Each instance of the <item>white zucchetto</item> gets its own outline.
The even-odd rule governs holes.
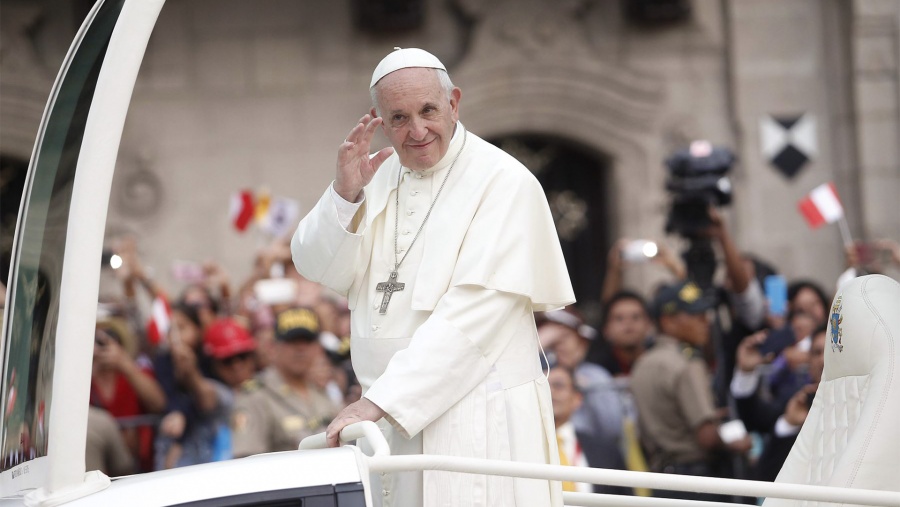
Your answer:
[[[384,57],[374,70],[370,86],[370,88],[374,87],[378,81],[388,74],[401,69],[408,68],[431,68],[440,69],[446,71],[445,67],[438,58],[426,51],[416,48],[407,48],[403,49],[395,47],[393,52]]]

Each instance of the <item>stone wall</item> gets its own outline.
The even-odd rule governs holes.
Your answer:
[[[110,206],[108,237],[135,232],[141,239],[141,252],[165,286],[178,290],[168,271],[172,260],[220,259],[238,281],[248,274],[255,251],[269,239],[255,231],[239,235],[228,223],[229,196],[238,189],[268,189],[272,194],[297,199],[305,213],[333,178],[335,150],[355,121],[370,108],[367,87],[372,67],[394,46],[428,48],[446,62],[455,82],[463,89],[462,121],[481,137],[533,134],[565,138],[609,161],[611,186],[606,190],[613,236],[662,238],[667,201],[663,160],[676,148],[700,137],[734,149],[740,160],[734,171],[735,201],[726,214],[740,247],[777,264],[789,278],[810,277],[830,287],[842,267],[841,239],[835,226],[810,232],[796,211],[796,201],[818,183],[834,180],[838,185],[854,235],[900,237],[898,147],[898,5],[890,1],[789,0],[726,1],[694,0],[689,20],[657,27],[635,26],[621,13],[622,3],[599,0],[425,0],[425,23],[421,28],[393,35],[375,34],[354,27],[351,1],[247,0],[172,0],[165,6],[147,51],[126,124]],[[28,153],[39,113],[19,117],[7,103],[44,103],[25,96],[45,94],[52,76],[32,58],[22,65],[17,55],[37,48],[60,59],[71,36],[64,29],[38,43],[25,37],[10,46],[10,6],[35,5],[52,24],[74,26],[56,0],[33,2],[0,0],[4,21],[0,146],[4,153]],[[818,152],[795,179],[777,173],[760,153],[759,122],[764,115],[785,115],[807,113],[816,117]],[[628,282],[647,290],[666,276],[659,267],[649,265],[628,270]],[[36,70],[42,84],[9,88],[12,64]],[[667,238],[678,249],[679,238]]]

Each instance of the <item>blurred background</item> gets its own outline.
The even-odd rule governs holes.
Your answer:
[[[650,239],[684,252],[688,242],[679,231],[666,235],[673,197],[670,157],[702,138],[735,159],[714,169],[713,186],[721,192],[720,175],[730,178],[729,201],[721,207],[737,245],[775,263],[787,277],[812,279],[829,288],[845,266],[845,253],[837,225],[811,230],[797,209],[798,202],[820,183],[833,182],[843,204],[849,229],[855,239],[900,238],[900,166],[898,162],[900,3],[890,0],[351,0],[172,0],[163,8],[138,77],[117,164],[107,226],[109,245],[126,236],[138,237],[140,256],[157,282],[175,292],[190,278],[194,265],[213,258],[237,281],[249,277],[258,250],[291,231],[333,178],[336,149],[356,120],[371,107],[367,87],[374,65],[395,46],[425,48],[441,58],[462,92],[461,119],[467,128],[514,154],[540,178],[551,202],[582,312],[596,317],[608,252],[618,238]],[[47,96],[71,40],[93,3],[87,0],[0,0],[0,224],[4,282],[25,173]],[[668,274],[662,266],[650,263],[624,272],[626,285],[647,290]],[[242,231],[234,225],[248,196],[255,215]],[[120,284],[107,276],[100,293],[118,291]],[[278,208],[280,222],[273,225],[272,211]]]

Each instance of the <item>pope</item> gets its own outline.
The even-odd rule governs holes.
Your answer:
[[[559,463],[548,383],[542,368],[533,312],[562,308],[575,300],[555,228],[543,190],[532,174],[514,158],[467,130],[459,120],[461,90],[453,85],[443,64],[429,52],[410,48],[392,51],[376,66],[370,85],[373,107],[349,133],[338,149],[336,178],[297,229],[290,243],[294,262],[300,274],[347,296],[351,313],[351,356],[364,396],[340,412],[327,429],[329,444],[336,447],[341,428],[364,419],[378,422],[394,454],[433,454],[539,463]],[[372,489],[381,491],[376,500],[387,506],[532,506],[563,505],[558,482],[434,471],[373,475]],[[376,130],[382,130],[392,146],[370,154],[371,143]]]

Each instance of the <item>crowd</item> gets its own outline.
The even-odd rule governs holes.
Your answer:
[[[720,213],[710,210],[710,227],[702,234],[717,250],[718,283],[701,289],[674,251],[661,244],[653,261],[666,268],[669,279],[646,296],[623,286],[623,271],[632,267],[622,254],[631,242],[621,239],[610,251],[604,283],[602,317],[599,327],[589,326],[574,307],[538,316],[538,330],[551,367],[550,385],[555,403],[562,462],[587,466],[742,479],[774,480],[805,420],[823,370],[827,322],[834,290],[853,276],[882,271],[890,264],[900,268],[900,245],[887,239],[868,245],[851,245],[846,248],[847,272],[834,274],[835,284],[826,288],[808,280],[789,280],[784,288],[785,308],[781,310],[766,289],[769,277],[780,276],[776,267],[742,251],[735,244]],[[756,498],[719,498],[709,495],[676,492],[625,490],[624,494],[653,495],[682,499],[756,502]],[[594,486],[593,491],[623,493],[622,489]],[[586,485],[570,484],[571,490],[583,490]]]
[[[288,245],[278,241],[260,251],[251,276],[235,288],[219,264],[206,262],[201,276],[186,284],[178,294],[170,295],[146,273],[133,240],[124,240],[114,248],[123,263],[114,273],[122,285],[122,295],[99,303],[93,360],[87,466],[113,475],[160,470],[274,451],[296,449],[303,437],[323,431],[340,409],[361,396],[349,362],[349,311],[344,299],[302,279],[293,267]],[[117,422],[121,431],[109,432],[110,420]]]
[[[697,475],[773,480],[805,418],[822,369],[825,332],[833,288],[793,279],[787,289],[787,309],[772,313],[763,287],[778,268],[740,251],[721,216],[713,210],[707,235],[719,252],[721,280],[713,289],[699,287],[678,255],[662,243],[653,261],[665,267],[670,280],[647,295],[624,286],[624,273],[633,263],[622,255],[629,241],[619,240],[610,251],[602,294],[601,322],[587,323],[575,306],[535,315],[550,382],[562,464]],[[302,438],[323,431],[334,416],[362,394],[350,363],[347,300],[302,278],[293,267],[289,245],[279,240],[257,253],[251,277],[236,285],[216,262],[203,265],[203,276],[170,295],[146,273],[133,240],[123,240],[115,248],[123,263],[116,271],[123,296],[100,302],[96,329],[87,458],[89,468],[115,475],[171,468],[265,452],[295,449]],[[649,491],[565,483],[565,489],[646,495]],[[900,245],[885,240],[876,246],[888,253],[888,260],[900,266]],[[872,271],[871,262],[864,266],[855,249],[848,249],[848,263],[859,272]]]

